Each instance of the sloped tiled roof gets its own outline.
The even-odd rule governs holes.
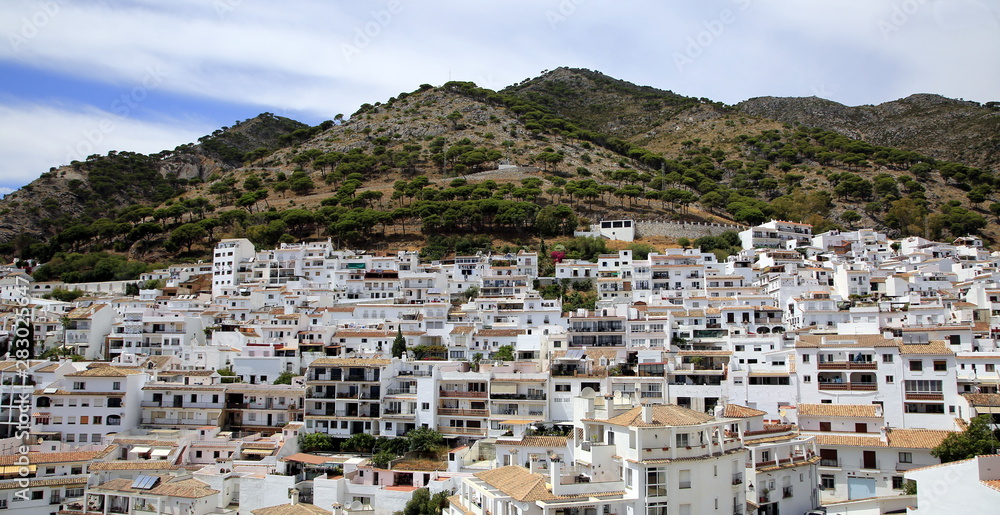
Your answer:
[[[887,432],[888,446],[893,447],[923,449],[932,449],[940,444],[953,431],[920,429],[892,429]]]
[[[478,473],[474,476],[514,499],[523,502],[532,502],[540,500],[552,500],[559,499],[546,488],[546,476],[531,472],[520,466],[513,465],[498,468]]]
[[[904,344],[899,346],[899,353],[902,355],[952,355],[955,353],[942,341],[932,341],[928,344]]]
[[[652,406],[652,422],[642,422],[642,407],[635,407],[621,414],[606,420],[588,420],[586,421],[605,422],[616,425],[632,427],[654,427],[694,425],[709,422],[715,420],[713,416],[676,405],[666,404]]]
[[[392,361],[389,359],[365,358],[318,358],[312,362],[312,365],[343,366],[382,366],[389,365]]]
[[[66,374],[67,377],[125,377],[132,375],[146,373],[142,368],[106,366],[100,366],[81,371]]]
[[[89,465],[88,470],[92,472],[97,471],[126,470],[174,470],[180,468],[175,465],[170,464],[165,460],[138,460],[130,461],[117,460],[108,462],[94,461]]]
[[[973,406],[1000,406],[1000,394],[990,393],[966,393],[961,395]]]
[[[887,443],[877,436],[860,436],[829,434],[819,434],[815,436],[815,441],[817,445],[853,446],[865,447],[888,447]]]
[[[567,445],[568,437],[552,436],[525,436],[520,440],[498,439],[496,445],[524,446],[539,447],[564,447]]]
[[[141,493],[153,495],[178,497],[195,499],[205,497],[219,493],[219,491],[208,487],[206,483],[193,478],[185,479],[180,479],[170,476],[157,475],[160,479],[159,484],[149,489],[137,489],[132,487],[133,479],[113,479],[99,485],[95,489],[100,490],[133,493]]]
[[[722,416],[726,418],[747,418],[765,415],[768,413],[767,412],[739,405],[735,404],[727,404],[724,409]]]
[[[254,515],[330,515],[332,512],[311,504],[305,503],[299,503],[297,504],[287,504],[257,509],[250,511]]]
[[[844,417],[869,418],[880,418],[878,414],[876,405],[829,404],[798,404],[798,416],[821,416]]]

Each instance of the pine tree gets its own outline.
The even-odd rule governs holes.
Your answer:
[[[392,346],[391,351],[392,356],[397,358],[401,358],[403,354],[406,350],[406,343],[405,339],[402,334],[401,327],[400,327],[395,338]]]

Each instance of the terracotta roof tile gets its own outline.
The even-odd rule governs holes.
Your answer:
[[[798,416],[820,416],[843,417],[874,418],[880,418],[876,405],[827,404],[798,404]]]
[[[932,449],[938,446],[949,435],[955,433],[951,431],[919,429],[890,429],[887,433],[888,445],[892,447],[924,449]]]
[[[478,478],[516,500],[524,502],[532,502],[540,500],[554,500],[560,498],[551,493],[546,487],[546,476],[540,474],[532,473],[523,467],[512,465],[481,472],[473,475]]]
[[[332,512],[311,504],[305,503],[299,503],[294,505],[288,504],[256,509],[251,511],[252,515],[330,515]]]
[[[867,447],[888,447],[887,443],[877,436],[858,436],[831,434],[819,434],[815,436],[815,441],[817,445],[853,446]]]
[[[495,445],[525,446],[538,447],[566,447],[569,438],[556,436],[526,436],[519,440],[498,439]]]
[[[217,494],[218,490],[211,489],[206,483],[193,478],[183,479],[170,476],[152,475],[160,478],[159,484],[149,489],[136,489],[132,487],[133,479],[112,479],[92,489],[98,490],[136,493],[197,499]]]
[[[311,363],[311,365],[338,366],[385,366],[391,363],[391,359],[363,358],[318,358]]]
[[[747,418],[766,415],[767,412],[739,405],[735,404],[727,404],[724,409],[722,416],[726,418]]]
[[[590,419],[585,421],[603,422],[630,427],[655,427],[692,425],[704,423],[715,420],[713,416],[676,405],[667,404],[663,405],[652,405],[652,422],[642,422],[642,407],[635,407],[621,414],[606,420]]]

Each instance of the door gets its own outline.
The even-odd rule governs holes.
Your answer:
[[[183,396],[181,395],[174,395],[173,398],[173,407],[183,407]]]
[[[878,468],[876,459],[876,455],[875,451],[863,451],[863,468],[868,469],[876,469]]]
[[[849,500],[875,497],[875,478],[864,478],[848,477],[848,486]]]

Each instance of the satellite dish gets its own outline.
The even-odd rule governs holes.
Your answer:
[[[622,391],[618,390],[615,390],[613,394],[613,397],[616,401],[621,400],[622,396]]]
[[[362,503],[360,501],[354,500],[350,505],[349,510],[353,511],[357,511],[362,509],[363,507]]]
[[[596,395],[595,391],[591,388],[590,387],[586,387],[581,390],[580,396],[584,398],[591,399],[595,397]]]

